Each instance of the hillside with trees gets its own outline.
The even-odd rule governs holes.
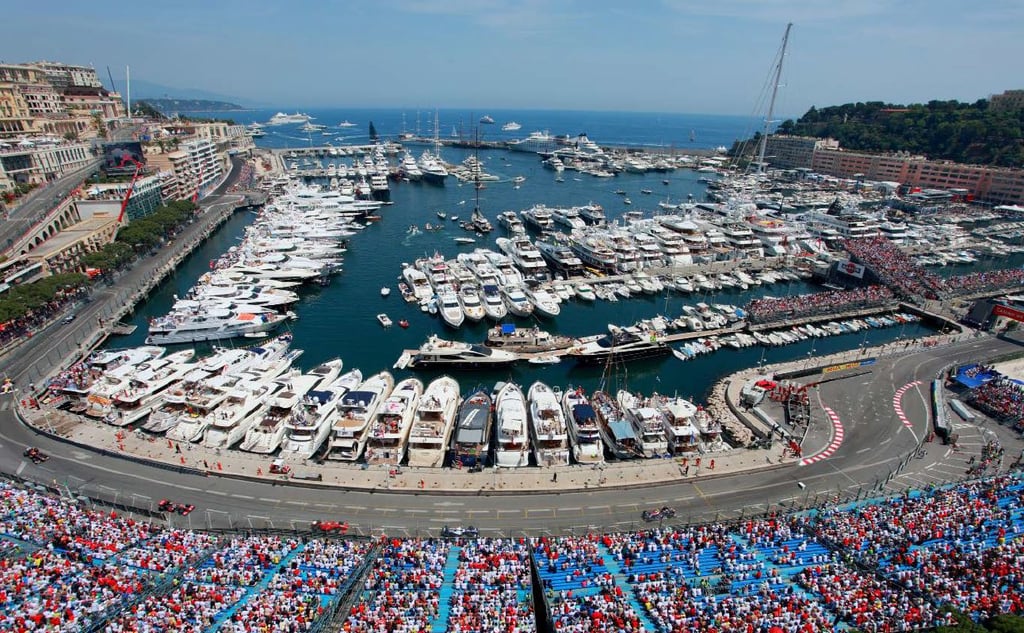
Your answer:
[[[776,133],[838,139],[843,149],[876,152],[893,152],[902,151],[924,155],[931,159],[945,159],[957,162],[1015,167],[1024,167],[1024,111],[997,111],[990,109],[988,100],[980,100],[970,104],[953,101],[931,101],[926,104],[897,105],[878,102],[854,103],[817,109],[813,107],[796,121],[786,120],[779,127]]]

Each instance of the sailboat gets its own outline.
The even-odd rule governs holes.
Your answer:
[[[479,171],[475,171],[474,176],[475,204],[468,226],[470,229],[480,233],[488,233],[492,231],[493,227],[489,221],[483,214],[480,209],[479,199],[480,197],[480,191],[484,186],[480,179]],[[476,154],[478,158],[478,150],[475,150]]]

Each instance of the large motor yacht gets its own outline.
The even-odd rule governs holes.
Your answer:
[[[395,365],[396,369],[431,367],[459,369],[472,369],[507,366],[519,359],[516,354],[501,350],[495,350],[485,346],[441,339],[433,335],[413,354],[405,353]]]
[[[573,459],[579,464],[600,464],[604,462],[604,446],[598,424],[596,413],[582,389],[570,389],[564,393],[562,403],[571,442]]]
[[[508,382],[500,385],[494,400],[495,408],[495,465],[501,467],[519,467],[528,465],[530,444],[527,427],[528,423],[525,399],[521,388],[514,383]]]
[[[339,404],[339,415],[334,422],[327,458],[353,462],[358,459],[366,445],[368,437],[368,428],[380,405],[394,387],[394,379],[389,372],[383,371],[367,379],[354,390],[344,395]]]
[[[383,464],[398,465],[403,458],[414,415],[424,388],[421,380],[411,377],[400,381],[378,409],[377,414],[371,424],[366,452],[366,463],[371,464]]]
[[[547,384],[537,381],[531,387],[528,393],[531,437],[535,459],[538,466],[551,466],[568,465],[570,457],[568,429],[560,400],[561,393],[553,391]]]
[[[407,445],[408,461],[409,466],[418,466],[439,467],[443,464],[447,448],[453,432],[459,399],[459,384],[450,376],[442,376],[431,382],[424,391],[415,414]]]
[[[616,328],[605,335],[595,340],[588,341],[569,350],[568,355],[575,359],[577,363],[584,365],[612,362],[624,362],[642,359],[663,357],[671,354],[671,348],[655,334],[638,331],[632,328]]]
[[[485,462],[487,458],[492,424],[492,398],[486,391],[480,390],[463,400],[459,408],[455,430],[452,440],[452,463],[460,467],[465,466],[471,467]]]

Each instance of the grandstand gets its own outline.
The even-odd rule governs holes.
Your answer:
[[[0,483],[0,629],[7,631],[186,631],[190,632],[307,631],[558,631],[723,631],[918,630],[953,622],[946,605],[979,621],[1001,613],[1023,613],[1024,480],[1015,473],[885,499],[727,523],[667,527],[639,532],[525,539],[418,539],[331,537],[312,538],[307,534],[217,534],[169,528],[113,513],[83,508],[80,503],[9,483]]]

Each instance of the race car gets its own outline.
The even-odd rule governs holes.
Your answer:
[[[50,458],[48,455],[42,452],[36,447],[27,447],[24,452],[23,455],[33,461],[33,463],[38,464],[46,461]]]
[[[441,537],[446,538],[453,538],[464,537],[475,538],[479,536],[479,530],[473,526],[459,527],[461,526],[451,527],[444,525],[441,530]]]
[[[314,521],[311,525],[311,530],[315,532],[328,533],[333,533],[335,532],[343,534],[347,533],[349,527],[347,522],[327,521]]]
[[[196,507],[192,504],[185,504],[179,503],[166,499],[161,499],[157,506],[160,511],[167,513],[176,513],[183,516],[186,516],[192,512]]]
[[[661,520],[674,518],[676,515],[676,511],[672,508],[666,506],[659,509],[649,510],[642,511],[642,519],[647,522],[661,521]]]

